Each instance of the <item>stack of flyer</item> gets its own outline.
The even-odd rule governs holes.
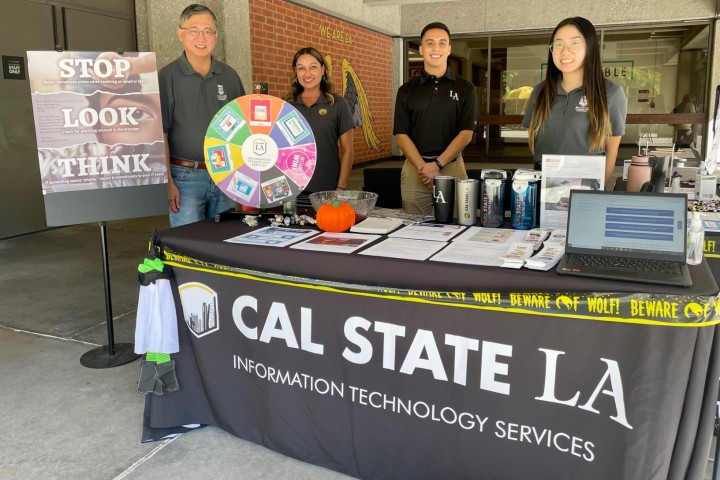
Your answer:
[[[526,260],[525,268],[546,271],[555,266],[563,256],[565,251],[566,230],[562,229],[558,229],[553,231],[548,239],[544,243],[543,249],[536,255]]]
[[[500,267],[517,269],[521,268],[529,257],[534,253],[534,246],[532,243],[520,242],[514,242],[502,257],[503,263]]]
[[[350,229],[351,232],[359,233],[378,234],[385,234],[390,232],[401,226],[404,222],[403,219],[390,217],[373,217],[371,216],[354,225]]]

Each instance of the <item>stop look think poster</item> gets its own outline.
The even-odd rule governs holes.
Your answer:
[[[37,142],[41,184],[47,211],[48,225],[61,225],[87,221],[134,217],[162,213],[158,208],[166,208],[165,202],[149,210],[141,205],[160,196],[159,191],[167,182],[167,176],[155,54],[148,52],[137,53],[28,51],[28,70]],[[132,195],[121,195],[122,188],[133,188]],[[66,204],[62,211],[57,210],[58,201]],[[75,215],[67,215],[68,211],[81,212]],[[151,185],[157,188],[138,188]],[[98,207],[85,207],[89,203]]]

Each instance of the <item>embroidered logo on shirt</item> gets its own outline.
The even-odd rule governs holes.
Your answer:
[[[218,85],[218,90],[217,99],[220,101],[227,101],[228,97],[227,98],[227,94],[225,94],[223,85]]]
[[[586,96],[583,95],[580,99],[577,106],[576,105],[575,110],[578,112],[588,112],[588,104]]]
[[[459,101],[458,93],[451,90],[450,91],[450,95],[449,93],[450,98],[454,100]]]
[[[325,115],[329,112],[326,110],[328,109],[322,108],[318,110],[318,114],[321,115]]]

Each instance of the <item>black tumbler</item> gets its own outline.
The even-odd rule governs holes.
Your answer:
[[[453,223],[453,217],[455,198],[455,178],[452,176],[436,176],[433,180],[433,191],[434,203],[435,223]]]

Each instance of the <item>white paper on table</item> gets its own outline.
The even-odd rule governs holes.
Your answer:
[[[268,226],[225,240],[225,242],[243,244],[257,245],[279,247],[287,246],[320,233],[316,230],[302,229]]]
[[[700,215],[703,220],[720,221],[720,212],[700,212]],[[691,213],[687,214],[690,218],[691,214]]]
[[[483,248],[494,248],[494,246],[501,246],[506,249],[513,242],[521,241],[527,231],[483,227],[478,227],[472,226],[451,241],[454,243],[471,243]]]
[[[532,244],[534,249],[539,248],[544,240],[548,237],[551,231],[548,229],[537,228],[526,231],[524,238],[520,241],[523,243],[528,243]]]
[[[542,181],[539,200],[540,204],[540,226],[544,228],[566,228],[569,202],[570,190],[574,189],[593,190],[603,190],[605,178],[605,156],[597,155],[585,155],[581,156],[544,154],[542,158]]]
[[[565,249],[564,245],[550,243],[546,243],[543,249],[536,255],[530,258],[525,261],[525,268],[547,271],[558,263],[563,256]]]
[[[430,260],[435,261],[464,264],[472,265],[491,266],[501,266],[504,261],[500,258],[507,250],[505,245],[494,246],[486,245],[481,246],[473,243],[452,241],[445,249],[433,256]]]
[[[514,242],[505,252],[501,258],[507,262],[516,262],[524,264],[525,259],[529,258],[534,252],[533,244],[528,243],[518,242]]]
[[[384,234],[392,231],[404,224],[403,219],[390,217],[384,217],[382,218],[369,216],[357,224],[353,225],[350,229],[351,232],[359,233],[378,234]]]
[[[556,229],[551,232],[550,236],[544,243],[545,245],[550,244],[559,244],[564,245],[566,242],[567,234],[566,229]]]
[[[447,242],[466,228],[460,225],[424,223],[422,224],[408,225],[396,231],[389,234],[389,237],[397,237],[410,239],[438,241]]]
[[[351,253],[359,249],[380,238],[380,235],[374,235],[350,233],[341,233],[325,232],[299,243],[294,244],[289,248],[317,251],[321,251],[339,253]]]
[[[703,218],[702,223],[703,227],[706,232],[720,232],[720,221],[714,220],[704,220]]]
[[[368,255],[395,258],[414,260],[425,260],[448,244],[443,242],[402,238],[388,238],[383,241],[373,245],[358,253],[361,255]]]

